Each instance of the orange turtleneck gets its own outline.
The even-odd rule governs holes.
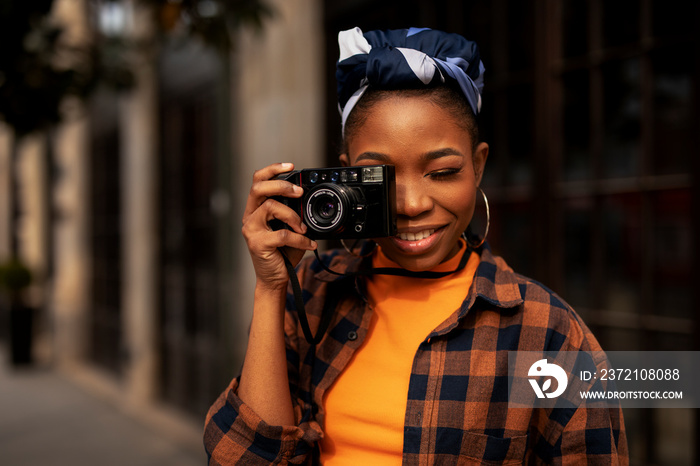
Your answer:
[[[431,332],[457,310],[465,298],[479,262],[479,256],[472,252],[467,264],[461,271],[439,279],[424,279],[376,274],[365,282],[369,304],[374,310],[366,339],[324,398],[325,418],[325,435],[321,443],[321,460],[324,465],[361,464],[400,464],[402,460],[404,420],[409,382],[414,356],[419,346]],[[466,249],[462,243],[462,249],[456,256],[432,270],[447,271],[456,269]],[[399,267],[378,250],[373,257],[373,267]]]

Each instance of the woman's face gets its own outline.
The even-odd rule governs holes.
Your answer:
[[[416,271],[428,270],[454,256],[459,250],[458,239],[471,221],[475,206],[476,191],[488,153],[488,144],[480,143],[473,152],[470,133],[458,124],[454,116],[425,97],[395,95],[378,101],[368,110],[365,121],[348,141],[348,153],[341,156],[341,162],[347,165],[366,165],[387,164],[394,165],[396,174],[398,229],[397,236],[375,239],[388,257],[405,269]]]

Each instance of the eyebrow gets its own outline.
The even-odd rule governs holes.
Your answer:
[[[428,152],[422,155],[422,159],[425,161],[429,161],[448,156],[457,156],[464,157],[464,154],[458,150],[450,147]],[[364,160],[369,160],[381,162],[386,164],[391,163],[391,157],[386,154],[374,152],[364,152],[357,157],[356,162]]]

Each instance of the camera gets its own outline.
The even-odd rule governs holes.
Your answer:
[[[296,211],[308,228],[306,236],[312,239],[356,239],[392,236],[396,234],[396,190],[394,165],[378,165],[332,168],[320,168],[297,170],[278,175],[276,179],[285,180],[304,188],[304,195],[299,199],[276,197],[274,198]],[[281,221],[272,221],[271,225],[274,230],[286,227]]]

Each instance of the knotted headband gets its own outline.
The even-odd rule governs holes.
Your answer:
[[[398,89],[422,87],[452,80],[456,82],[476,115],[480,112],[484,67],[481,61],[477,44],[458,35],[435,30],[414,28],[397,30],[363,32],[357,27],[339,33],[340,56],[336,72],[338,98],[343,130],[347,119],[352,109],[369,86],[382,89]]]

